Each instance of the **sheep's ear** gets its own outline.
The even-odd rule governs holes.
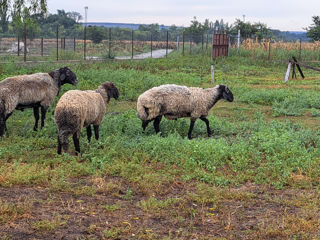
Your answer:
[[[54,78],[55,72],[56,71],[51,71],[53,72],[47,73],[53,78]]]
[[[119,95],[119,92],[117,88],[115,87],[114,87],[110,89],[107,89],[107,93],[110,98],[118,99]]]

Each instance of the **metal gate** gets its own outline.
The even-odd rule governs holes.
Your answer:
[[[214,34],[213,40],[212,55],[212,59],[214,59],[218,57],[223,57],[228,56],[229,38],[230,37],[226,34]]]

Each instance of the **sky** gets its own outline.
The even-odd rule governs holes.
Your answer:
[[[206,19],[213,21],[222,19],[230,24],[234,23],[237,18],[243,20],[248,21],[252,23],[257,22],[265,23],[270,28],[285,31],[301,31],[312,24],[312,16],[320,16],[320,0],[259,0],[176,0],[82,0],[48,0],[48,8],[50,13],[56,13],[56,9],[63,9],[68,12],[73,11],[79,12],[83,17],[85,14],[84,6],[88,6],[88,22],[105,22],[146,24],[157,23],[167,25],[188,26],[195,15],[201,23]]]

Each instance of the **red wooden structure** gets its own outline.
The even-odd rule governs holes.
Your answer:
[[[226,34],[214,34],[213,40],[212,55],[212,59],[214,59],[218,57],[223,57],[228,56],[229,38],[230,37]]]

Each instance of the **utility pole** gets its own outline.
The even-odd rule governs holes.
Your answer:
[[[85,28],[87,25],[87,16],[88,10],[88,6],[86,6],[84,7],[85,11]]]

